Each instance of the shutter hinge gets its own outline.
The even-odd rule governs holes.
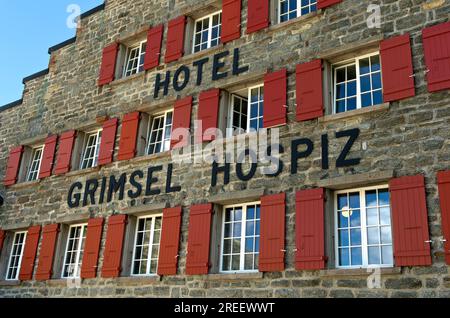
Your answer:
[[[433,240],[428,240],[426,241],[424,242],[426,243],[433,243]]]

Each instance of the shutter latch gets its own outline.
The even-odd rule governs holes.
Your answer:
[[[428,240],[426,241],[424,242],[426,243],[433,243],[433,240]]]

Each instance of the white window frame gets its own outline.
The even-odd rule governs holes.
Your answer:
[[[245,270],[245,243],[246,237],[247,209],[250,206],[254,206],[259,205],[261,210],[261,203],[259,200],[254,202],[248,202],[240,204],[229,205],[223,206],[222,210],[221,231],[219,272],[224,274],[237,273],[235,274],[244,273],[256,273],[260,271],[257,269],[253,270]],[[240,269],[236,270],[224,271],[223,268],[224,246],[225,234],[225,230],[226,210],[230,208],[235,208],[237,207],[242,207],[241,233],[240,256]],[[260,239],[260,232],[257,236],[255,233],[254,237],[258,236]],[[260,254],[260,250],[257,251],[258,257]],[[261,218],[257,219],[260,223]],[[259,269],[259,261],[258,263],[258,267]],[[256,234],[256,228],[255,231]]]
[[[160,247],[162,230],[164,220],[163,218],[163,214],[159,213],[160,214],[154,214],[138,217],[136,223],[136,227],[134,235],[134,239],[132,259],[131,268],[131,277],[145,277],[158,276],[157,271],[158,270],[159,258],[161,251],[161,245]],[[148,254],[147,263],[146,274],[134,274],[134,269],[136,258],[135,260],[136,254],[136,247],[138,235],[139,221],[144,219],[151,219],[152,221],[150,235],[149,247]],[[159,247],[158,260],[156,269],[156,273],[149,273],[151,265],[152,259],[154,240],[154,232],[156,219],[160,217],[161,218],[160,239],[158,243]]]
[[[14,233],[10,255],[8,259],[8,261],[6,273],[6,281],[17,281],[19,278],[20,271],[26,242],[27,235],[27,231],[20,231]],[[20,255],[16,254],[17,255],[13,255],[14,251],[14,246],[17,245],[16,240],[17,239],[19,235],[23,235],[23,240],[21,244],[21,250]],[[19,261],[17,267],[17,269],[15,266],[11,266],[11,262],[13,257],[16,257],[19,256]],[[8,277],[10,271],[13,267],[16,268],[16,273],[15,277],[11,278]]]
[[[165,152],[170,151],[170,138],[169,141],[169,149],[165,149],[165,143],[166,139],[167,115],[172,112],[172,123],[170,124],[171,128],[171,133],[172,135],[173,125],[174,113],[174,109],[170,109],[163,112],[160,112],[150,116],[150,119],[148,124],[147,133],[147,139],[146,150],[145,154],[148,155],[154,155]],[[161,151],[159,152],[155,152],[150,154],[149,152],[151,144],[151,136],[153,131],[155,130],[153,126],[154,126],[154,120],[163,117],[164,117],[164,119],[162,135],[161,143],[162,143]]]
[[[27,182],[30,182],[38,180],[42,162],[45,145],[41,145],[39,146],[33,147],[31,151],[31,155],[29,167],[26,179]],[[38,151],[40,151],[39,159],[37,160],[35,157]],[[35,165],[37,162],[37,168]]]
[[[82,250],[84,255],[84,249],[83,245],[85,241],[88,223],[83,223],[85,224],[81,224],[71,225],[69,228],[64,256],[62,271],[61,277],[64,279],[68,279],[79,278],[81,273],[81,268],[82,260],[81,254]],[[76,249],[71,251],[72,252],[76,251],[75,263],[70,265],[75,267],[74,275],[70,276],[65,276],[65,270],[67,263],[67,257],[69,245],[71,238],[71,233],[72,229],[77,227],[81,227],[80,234],[77,238],[78,242]],[[79,268],[80,272],[77,272]]]
[[[220,44],[220,41],[222,29],[222,10],[220,10],[215,12],[197,19],[194,22],[194,28],[192,46],[192,54],[198,53],[203,51],[212,47],[211,45],[212,39],[213,17],[216,15],[220,15],[219,19],[219,29],[220,31],[218,35],[218,43],[216,46]],[[199,31],[197,29],[197,23],[204,20],[209,18],[208,34],[207,47],[206,49],[202,49],[201,46],[202,41],[201,43],[200,41],[200,50],[196,52],[195,48],[197,45],[195,39],[196,41],[196,36]],[[201,32],[205,31],[203,30],[199,32]]]
[[[282,12],[281,11],[281,2],[284,0],[278,0],[278,23],[284,23],[294,19],[289,19],[285,21],[281,21]],[[301,16],[303,16],[301,12],[301,9],[305,7],[311,7],[311,4],[310,4],[306,6],[302,6],[301,1],[302,0],[297,0],[297,10],[296,8],[297,14],[297,18]],[[316,0],[316,9],[318,4]],[[309,14],[315,11],[310,11]],[[285,0],[288,2],[289,2],[289,0]],[[288,17],[289,15],[289,10],[288,12]],[[303,14],[306,15],[308,15],[307,14]]]
[[[247,129],[246,127],[245,132],[249,132],[248,126],[249,108],[248,98],[235,94],[230,94],[230,98],[228,108],[228,114],[227,133],[227,137],[232,137],[232,136],[237,134],[237,132],[233,126],[234,120],[234,98],[237,98],[241,100],[241,104],[243,101],[247,102],[247,110],[246,117],[247,117],[246,121]],[[242,105],[241,108],[242,110]]]
[[[368,265],[368,253],[367,224],[367,211],[365,193],[372,190],[380,190],[387,189],[389,192],[389,185],[385,184],[383,185],[369,187],[353,188],[336,191],[334,193],[334,208],[333,212],[334,216],[335,254],[335,265],[337,269],[344,269],[379,268],[391,268],[395,266],[395,259],[393,264]],[[339,234],[338,227],[339,229],[338,210],[338,194],[354,193],[359,191],[360,195],[360,201],[361,205],[360,209],[361,219],[361,238],[362,260],[362,265],[350,266],[343,266],[339,265]],[[393,232],[392,217],[392,206],[390,202],[391,216],[391,233]],[[394,246],[394,242],[392,242],[392,249]]]
[[[82,170],[92,168],[98,166],[99,150],[101,142],[101,138],[100,134],[102,133],[102,129],[98,129],[85,133],[83,144],[83,148],[81,160],[80,165],[80,170]],[[96,142],[94,146],[94,158],[90,157],[88,158],[86,157],[89,138],[94,135],[96,135]],[[84,167],[84,162],[90,160],[93,159],[92,165]]]
[[[356,65],[356,102],[357,102],[355,111],[356,110],[363,108],[362,105],[361,86],[360,79],[360,72],[359,61],[363,59],[369,58],[373,56],[379,56],[380,64],[380,70],[379,72],[382,80],[382,67],[381,56],[379,51],[359,56],[358,57],[333,64],[332,68],[333,76],[333,98],[332,100],[333,114],[341,114],[337,112],[337,70],[348,66],[354,64]],[[381,80],[381,91],[383,94],[383,84]],[[380,104],[376,104],[366,107],[372,107]],[[372,74],[372,71],[367,74]],[[346,110],[344,113],[349,111]],[[371,81],[372,84],[372,78]],[[370,91],[373,92],[373,90]]]
[[[145,63],[145,56],[146,52],[143,49],[144,44],[147,44],[147,40],[143,40],[138,43],[138,44],[127,47],[126,51],[125,60],[122,77],[124,78],[127,77],[137,74],[143,71],[144,70],[140,70],[141,66],[141,65],[140,61],[142,56],[144,56],[144,61],[143,63]],[[128,68],[132,51],[135,51],[133,50],[138,50],[138,64],[136,68],[136,70],[134,67],[130,69]],[[131,73],[127,75],[128,71],[129,72]],[[143,64],[142,65],[143,68]]]
[[[264,92],[262,95],[262,101],[258,101],[258,103],[262,102],[263,106],[263,112],[261,115],[259,112],[259,107],[258,110],[258,120],[262,118],[263,120],[264,116],[264,107],[265,95],[264,97],[265,90],[264,84],[260,84],[248,88],[248,106],[247,127],[247,133],[251,132],[252,130],[251,125],[250,125],[252,117],[251,116],[251,108],[252,104],[251,99],[251,93],[253,89],[259,89],[259,90],[258,94],[261,95],[261,88]],[[263,126],[258,128],[256,131],[258,131],[264,128],[264,123]]]

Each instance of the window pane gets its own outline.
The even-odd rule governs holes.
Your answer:
[[[361,75],[366,74],[370,72],[370,63],[369,58],[364,59],[360,60],[359,65],[360,63],[360,73]]]
[[[352,229],[351,232],[351,245],[353,246],[357,246],[361,245],[361,230],[359,229]]]
[[[338,197],[338,210],[342,210],[344,207],[348,207],[348,201],[347,194],[339,194]]]
[[[361,104],[362,102],[362,107],[365,107],[372,106],[372,100],[371,93],[365,93],[367,94],[362,94],[361,97],[362,101]]]
[[[339,249],[339,265],[342,266],[350,266],[350,254],[349,249],[345,248],[343,249]]]
[[[381,230],[381,243],[384,244],[392,244],[392,240],[391,229],[388,225],[388,227],[382,227]]]
[[[379,236],[379,232],[378,227],[371,227],[370,229],[369,227],[367,231],[368,235],[368,244],[372,245],[376,245],[380,244]]]
[[[380,260],[380,248],[378,247],[369,247],[368,250],[368,259],[369,265],[377,265],[381,263]]]
[[[380,71],[381,67],[380,66],[380,59],[379,55],[376,55],[371,57],[371,72],[375,72]]]
[[[350,246],[349,245],[349,231],[347,230],[339,230],[339,246],[344,247]]]
[[[362,249],[360,248],[352,248],[351,251],[351,262],[352,266],[362,265]]]
[[[372,209],[367,209],[367,225],[378,225],[378,209],[376,208],[370,208]]]
[[[354,210],[351,212],[350,221],[350,226],[353,227],[357,227],[361,226],[361,215],[360,210]]]
[[[381,225],[390,225],[391,223],[391,221],[390,208],[386,207],[388,208],[380,208],[380,221]]]
[[[377,191],[375,190],[371,191],[366,191],[366,206],[368,207],[372,207],[377,206]]]
[[[371,85],[370,76],[368,75],[366,76],[362,76],[360,82],[361,87],[361,91],[362,93],[367,92],[371,90]]]
[[[392,264],[394,263],[393,258],[393,250],[392,246],[383,246],[382,249],[382,263],[385,264]]]

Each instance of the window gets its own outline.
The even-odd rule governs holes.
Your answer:
[[[370,188],[342,191],[337,192],[335,198],[335,211],[336,237],[337,267],[344,268],[379,267],[388,267],[393,266],[393,254],[391,222],[390,201],[390,195],[387,187],[374,187]]]
[[[43,146],[32,149],[32,153],[31,160],[27,176],[26,181],[31,182],[29,181],[34,181],[38,179],[40,169],[42,160],[42,156],[44,147]]]
[[[222,12],[217,12],[197,20],[195,22],[193,53],[195,53],[218,45],[220,41],[221,31],[221,26]]]
[[[221,262],[220,268],[222,272],[257,271],[258,267],[259,257],[260,227],[260,202],[243,205],[230,206],[224,207],[223,216]]]
[[[82,157],[81,167],[79,168],[84,169],[91,168],[96,166],[98,162],[99,150],[101,141],[102,129],[94,132],[88,133],[86,134],[83,149],[84,149]]]
[[[379,54],[373,54],[373,55],[362,57],[344,64],[334,66],[334,113],[340,113],[383,103],[381,71],[381,67]]]
[[[18,232],[14,234],[13,244],[10,257],[8,264],[7,275],[6,280],[18,280],[19,277],[19,273],[23,255],[24,247],[27,232]]]
[[[317,11],[317,0],[279,0],[279,22],[285,22],[310,13],[316,11]]]
[[[149,123],[147,153],[149,155],[155,154],[163,152],[170,150],[170,146],[172,127],[173,111],[171,110],[159,115],[156,115]]]
[[[247,126],[249,131],[253,130],[256,131],[263,128],[263,118],[264,96],[264,86],[260,85],[249,89],[249,96],[250,104],[249,111],[248,122]]]
[[[156,216],[146,217],[142,217],[137,220],[137,227],[134,247],[133,251],[132,274],[134,276],[143,276],[156,275],[159,255],[160,239],[162,222],[162,218],[161,214]]]
[[[142,41],[139,45],[127,48],[126,60],[123,77],[126,77],[144,71],[144,62],[146,50],[146,41]]]
[[[230,101],[231,101],[229,109],[230,115],[229,114],[230,121],[228,127],[233,129],[233,136],[247,131],[248,117],[248,100],[238,95],[232,94]]]
[[[63,271],[62,278],[80,278],[81,267],[84,249],[86,235],[87,229],[87,224],[83,224],[81,225],[74,225],[69,228],[69,231],[66,249],[64,258]]]

